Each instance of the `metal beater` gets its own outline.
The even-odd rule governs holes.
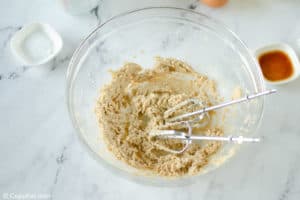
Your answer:
[[[244,142],[260,142],[261,138],[251,138],[240,136],[200,136],[192,135],[193,131],[193,128],[204,127],[209,121],[209,117],[210,117],[208,112],[236,104],[249,101],[258,97],[275,93],[277,91],[274,89],[261,92],[245,96],[245,97],[216,105],[208,107],[204,107],[203,103],[196,99],[190,99],[186,100],[171,108],[164,112],[164,116],[166,122],[162,129],[172,126],[176,126],[180,129],[187,129],[187,132],[174,130],[154,130],[150,132],[150,136],[165,139],[178,139],[183,141],[184,145],[182,149],[178,150],[170,149],[161,145],[156,144],[162,149],[169,152],[177,154],[183,153],[189,146],[193,141],[213,141],[234,142],[240,144]],[[183,107],[187,107],[191,108],[196,106],[202,107],[202,109],[187,113],[183,114],[170,118],[167,118]]]

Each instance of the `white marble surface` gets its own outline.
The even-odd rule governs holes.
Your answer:
[[[86,15],[74,17],[64,12],[55,0],[1,0],[0,13],[0,159],[0,196],[4,193],[21,194],[48,194],[50,199],[125,199],[148,200],[156,198],[168,200],[187,199],[233,200],[237,199],[252,200],[300,200],[300,85],[300,79],[286,85],[277,87],[279,91],[277,95],[267,99],[264,118],[260,132],[267,138],[264,143],[253,148],[246,146],[236,157],[219,169],[203,177],[195,184],[177,188],[157,187],[142,185],[120,178],[112,174],[92,159],[78,141],[69,119],[65,103],[65,72],[72,53],[80,41],[85,36],[99,23],[118,13],[131,9],[149,6],[175,6],[187,8],[191,7],[197,10],[212,16],[222,21],[240,36],[252,50],[264,44],[281,41],[289,43],[300,52],[296,42],[300,35],[300,0],[232,0],[223,9],[211,9],[199,4],[193,0],[151,0],[103,0],[97,11]],[[22,25],[33,21],[46,22],[52,25],[62,35],[65,45],[63,50],[47,69],[42,70],[18,64],[12,56],[9,50],[9,39]]]

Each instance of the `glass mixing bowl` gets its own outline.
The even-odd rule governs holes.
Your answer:
[[[101,136],[102,134],[98,126],[94,108],[102,86],[110,81],[111,77],[108,71],[118,69],[126,61],[135,62],[143,66],[149,67],[153,65],[154,57],[158,56],[175,58],[185,61],[191,65],[199,72],[217,81],[219,91],[225,100],[230,100],[235,88],[240,87],[246,93],[263,91],[265,89],[261,73],[254,57],[238,37],[231,31],[218,22],[202,14],[189,10],[174,8],[145,8],[120,15],[113,18],[98,27],[83,41],[74,54],[70,62],[67,74],[67,99],[70,116],[82,142],[86,145],[95,158],[114,172],[137,180],[159,183],[165,182],[169,184],[196,180],[200,175],[208,172],[220,166],[237,152],[239,144],[224,144],[220,150],[212,157],[209,163],[198,175],[175,178],[165,178],[131,167],[115,158],[107,148]],[[264,97],[247,103],[234,106],[234,113],[226,118],[226,125],[225,135],[233,135],[254,136],[262,115]]]

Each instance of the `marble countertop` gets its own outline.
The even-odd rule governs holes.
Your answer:
[[[249,146],[244,147],[238,155],[219,169],[207,175],[194,184],[180,187],[159,187],[142,185],[113,175],[93,159],[80,144],[69,119],[65,102],[65,75],[67,66],[71,56],[78,44],[88,33],[100,23],[117,14],[131,9],[149,6],[174,6],[193,9],[214,17],[222,21],[240,36],[250,48],[254,50],[265,44],[275,42],[286,42],[290,44],[300,53],[300,1],[294,0],[232,0],[223,9],[212,9],[199,4],[193,0],[167,0],[163,1],[145,0],[103,0],[99,6],[91,12],[83,16],[73,16],[68,14],[59,6],[58,1],[48,0],[33,0],[29,1],[9,0],[2,0],[0,8],[0,156],[0,199],[17,199],[18,195],[25,199],[125,199],[138,200],[163,199],[167,200],[188,199],[233,200],[237,199],[250,200],[300,200],[300,89],[300,79],[286,85],[276,87],[279,91],[277,95],[267,99],[264,118],[260,131],[266,139],[264,143],[253,148]],[[49,23],[63,36],[64,47],[61,53],[43,70],[19,64],[10,53],[9,42],[11,36],[25,24],[36,21]]]

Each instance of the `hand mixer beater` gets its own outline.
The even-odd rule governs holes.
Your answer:
[[[192,142],[199,141],[218,141],[242,143],[245,142],[260,142],[260,138],[251,138],[240,136],[211,136],[193,135],[193,128],[198,128],[206,126],[209,121],[210,117],[208,112],[236,104],[249,101],[258,97],[275,93],[277,91],[274,89],[261,92],[245,96],[245,97],[238,99],[215,105],[209,107],[205,107],[202,102],[197,99],[190,99],[186,100],[171,108],[164,112],[165,124],[162,128],[162,130],[154,130],[150,132],[150,136],[159,138],[164,139],[177,139],[183,141],[183,146],[180,150],[171,149],[159,145],[161,149],[173,153],[178,154],[182,153],[189,148]],[[201,107],[201,109],[194,111],[188,113],[180,114],[174,117],[169,117],[177,113],[177,111],[183,107],[188,108],[197,107]],[[164,130],[168,127],[176,127],[176,130]],[[187,132],[181,131],[183,129],[187,129]]]

